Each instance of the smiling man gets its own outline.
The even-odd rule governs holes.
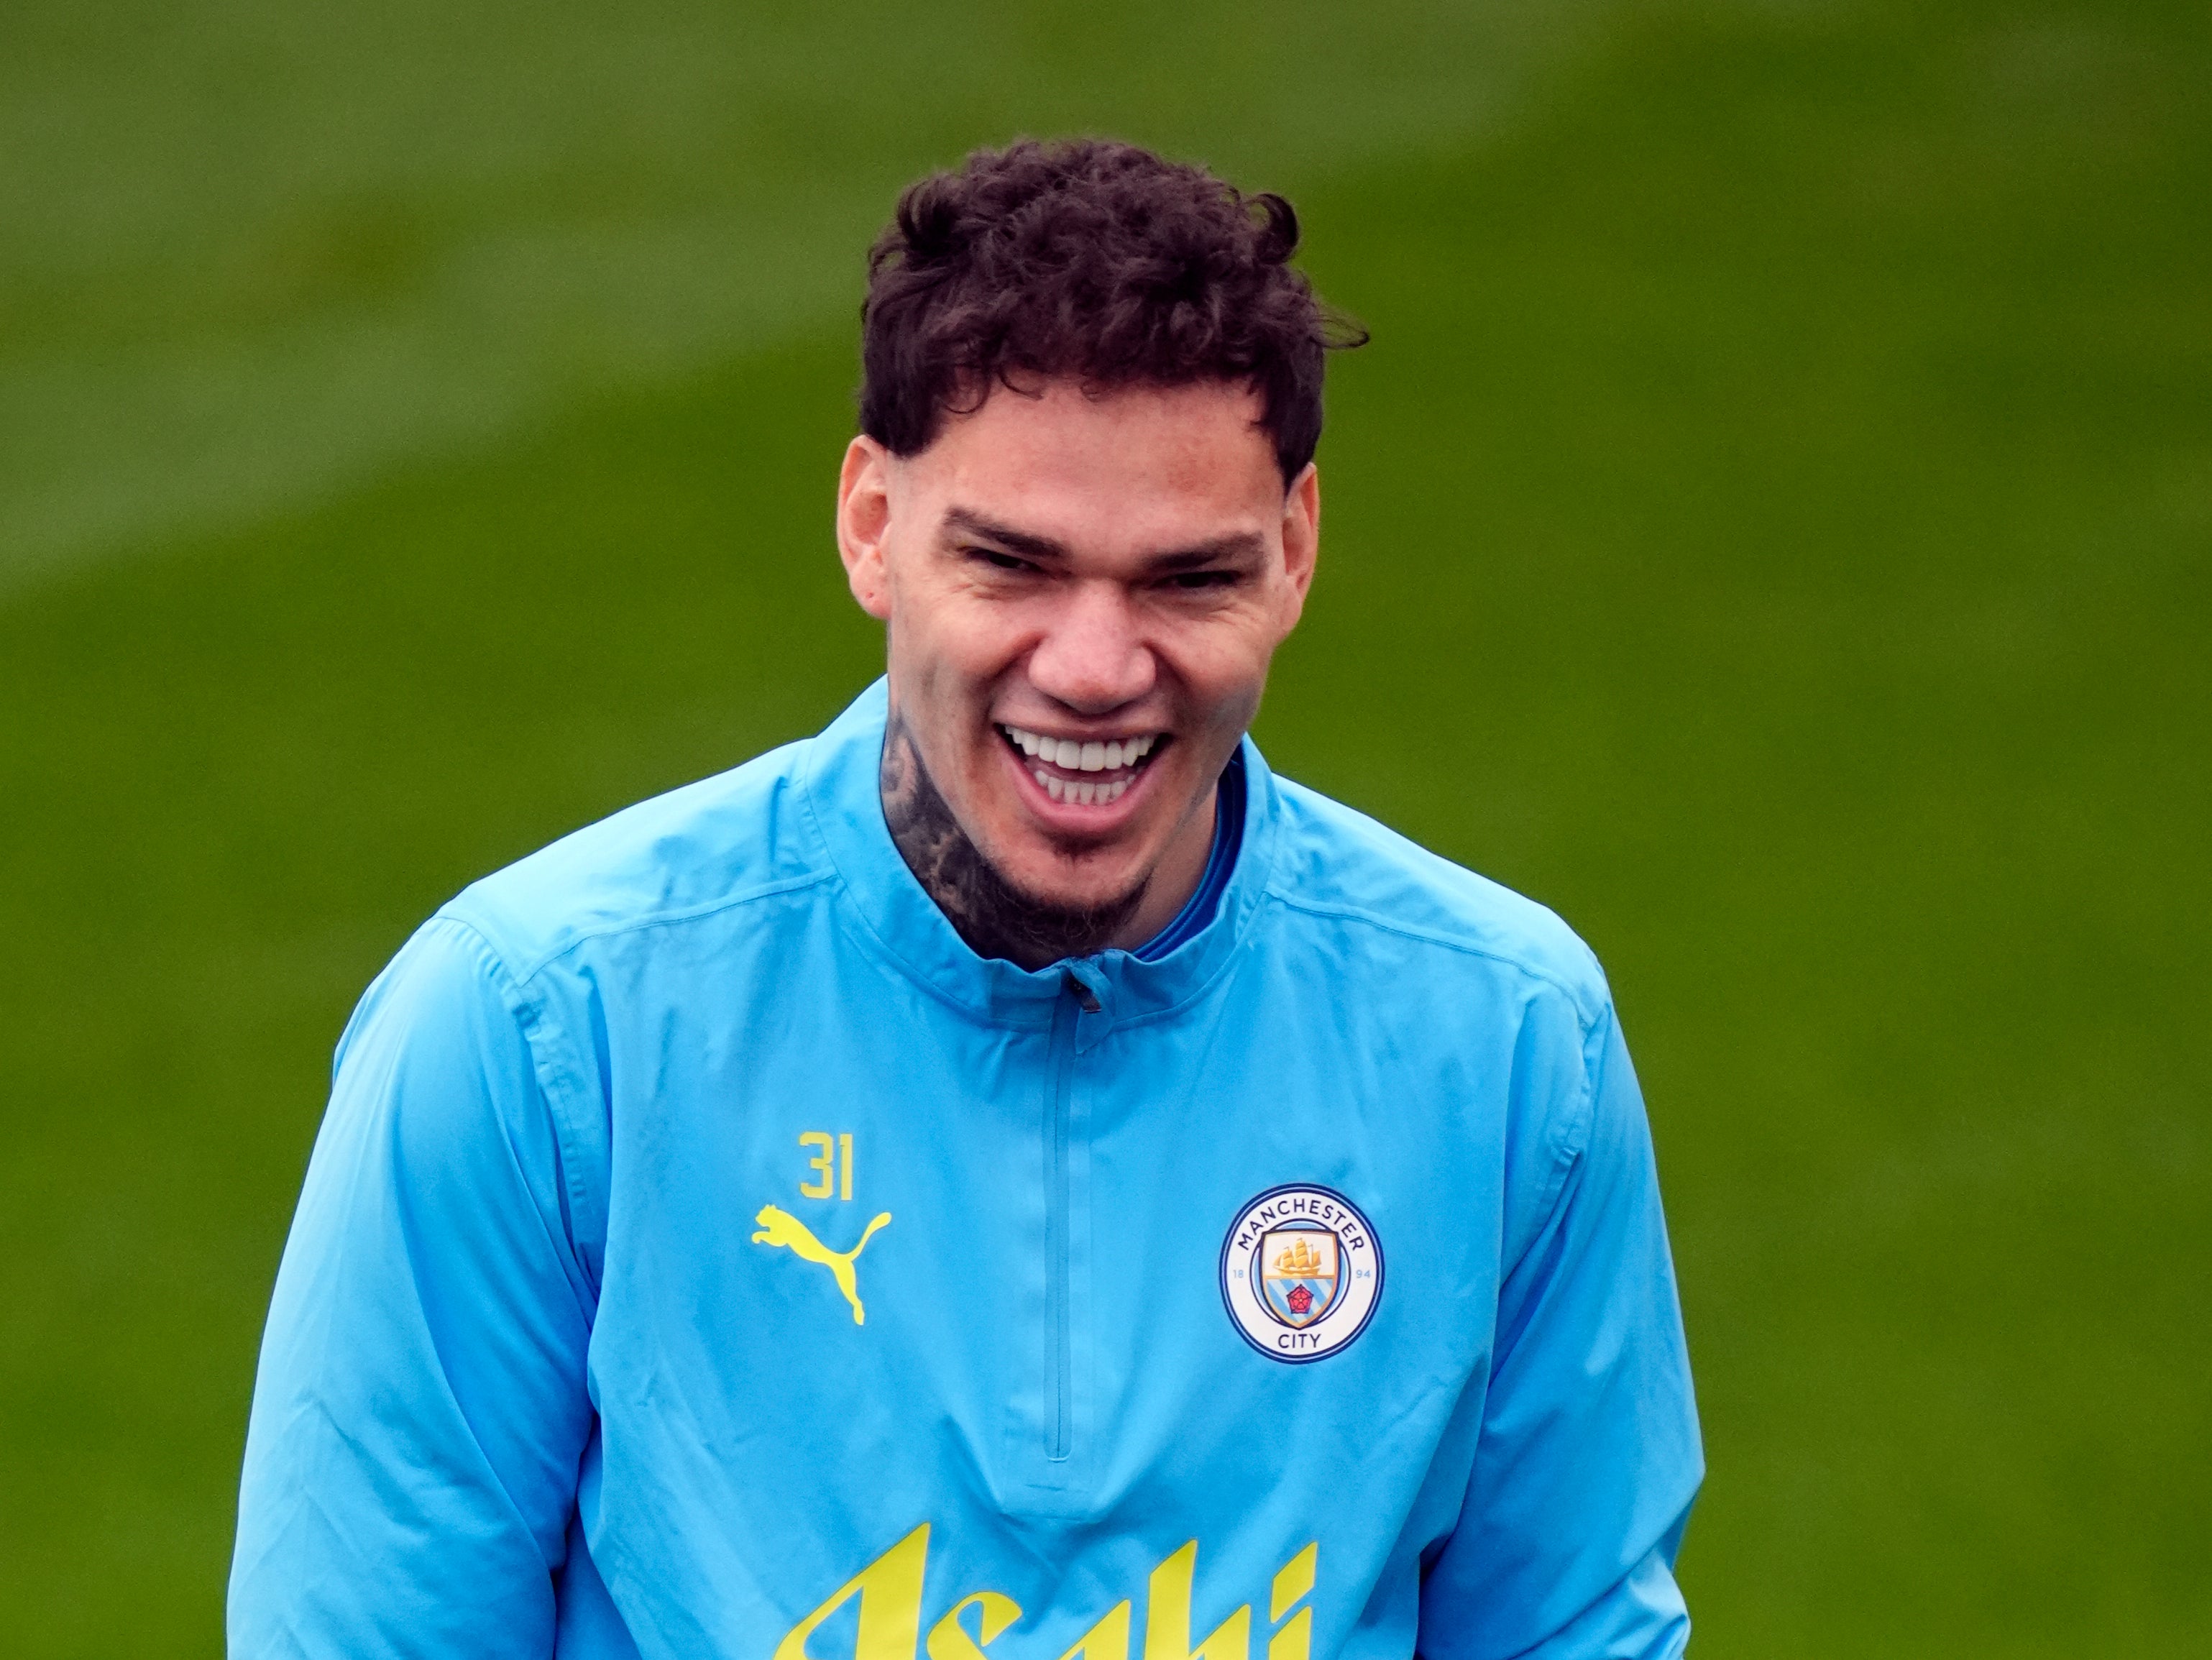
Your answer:
[[[575,835],[459,895],[409,942],[355,1013],[274,1297],[250,1428],[230,1605],[234,1655],[735,1656],[757,1660],[1587,1660],[1679,1654],[1688,1629],[1672,1566],[1703,1466],[1644,1108],[1601,971],[1555,917],[1272,773],[1248,738],[1273,653],[1300,618],[1317,559],[1322,365],[1334,326],[1295,268],[1291,210],[1128,146],[1090,143],[986,153],[908,192],[872,260],[860,422],[838,483],[836,536],[855,599],[886,625],[888,674],[822,734]]]
[[[1155,941],[1201,887],[1220,818],[1218,787],[1255,713],[1271,654],[1297,620],[1313,570],[1319,528],[1317,472],[1302,460],[1286,487],[1254,390],[1222,380],[1098,387],[1015,367],[1015,378],[905,458],[872,435],[856,438],[848,453],[840,489],[840,541],[856,599],[890,629],[890,714],[884,755],[884,815],[906,860],[975,948],[1028,966]]]

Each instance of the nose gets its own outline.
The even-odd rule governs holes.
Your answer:
[[[1070,584],[1029,660],[1029,677],[1033,686],[1048,696],[1082,714],[1103,714],[1146,696],[1152,689],[1158,672],[1153,654],[1142,638],[1128,594],[1120,583],[1086,581]]]

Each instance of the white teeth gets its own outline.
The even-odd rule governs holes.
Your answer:
[[[1004,725],[1000,729],[1026,756],[1066,771],[1114,772],[1133,767],[1145,759],[1158,745],[1157,734],[1109,741],[1058,739]],[[1033,771],[1041,786],[1051,792],[1054,800],[1088,801],[1093,798],[1079,795],[1079,787],[1071,782],[1056,787],[1054,777],[1040,768]],[[1126,779],[1090,786],[1100,804],[1117,799],[1130,781]]]
[[[1111,804],[1127,792],[1132,780],[1126,778],[1108,781],[1071,781],[1038,768],[1031,775],[1053,801],[1086,806]]]

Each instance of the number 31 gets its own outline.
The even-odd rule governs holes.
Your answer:
[[[801,1148],[819,1147],[819,1153],[807,1161],[807,1167],[819,1173],[818,1183],[802,1181],[798,1190],[803,1196],[812,1198],[829,1198],[834,1194],[842,1201],[852,1199],[853,1134],[845,1132],[834,1138],[827,1132],[804,1132],[797,1139]]]

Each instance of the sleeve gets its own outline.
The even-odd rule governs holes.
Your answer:
[[[1626,1050],[1609,1007],[1583,1042],[1576,1134],[1563,1150],[1567,1166],[1547,1216],[1501,1287],[1495,1351],[1467,1496],[1456,1528],[1424,1572],[1419,1648],[1423,1660],[1664,1660],[1684,1651],[1690,1623],[1672,1568],[1704,1468],[1687,1358],[1645,1113]]]
[[[559,1146],[509,979],[488,946],[462,923],[438,920],[419,932],[368,992],[340,1044],[332,1091],[275,1287],[250,1417],[228,1604],[229,1652],[234,1657],[550,1657],[555,1646],[555,1576],[564,1562],[580,1456],[593,1421],[584,1372],[594,1293],[570,1234]]]

